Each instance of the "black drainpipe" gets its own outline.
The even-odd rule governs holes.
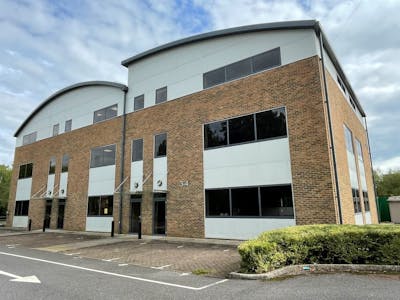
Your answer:
[[[124,178],[124,171],[125,149],[125,143],[126,121],[126,100],[128,88],[126,86],[122,89],[124,93],[123,114],[123,120],[121,132],[121,148],[120,169],[120,186],[119,191],[120,195],[119,202],[119,220],[118,233],[121,234],[122,232],[122,207],[123,201],[124,187],[123,189],[124,183],[123,184]]]
[[[337,171],[336,158],[334,144],[333,133],[331,119],[329,100],[328,93],[326,78],[325,69],[323,46],[322,31],[318,23],[318,28],[319,28],[318,32],[319,38],[320,50],[321,54],[322,70],[325,97],[326,101],[328,122],[330,140],[333,163],[334,169],[335,181],[337,201],[338,206],[339,222],[341,224],[343,224],[342,213],[339,188],[338,178]]]

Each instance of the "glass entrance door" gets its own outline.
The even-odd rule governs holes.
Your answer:
[[[141,213],[141,202],[131,202],[131,215],[130,232],[133,233],[138,233],[139,229],[139,220]]]
[[[46,200],[45,213],[45,228],[50,228],[51,217],[52,201],[53,200]]]
[[[166,228],[166,198],[165,194],[155,194],[154,197],[154,212],[153,217],[154,215],[153,224],[153,233],[156,234],[161,234],[161,235],[165,234]]]
[[[65,204],[65,200],[63,199],[64,200],[59,199],[58,209],[58,213],[57,228],[59,229],[63,229],[64,220]]]

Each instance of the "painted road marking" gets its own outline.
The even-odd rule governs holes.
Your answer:
[[[35,283],[41,283],[41,281],[35,276],[34,275],[30,276],[24,276],[26,277],[20,276],[3,271],[0,270],[0,275],[4,275],[15,279],[11,279],[10,281],[18,282]]]
[[[210,284],[199,287],[195,287],[177,284],[161,281],[154,280],[138,277],[126,275],[110,272],[94,269],[73,265],[47,260],[31,257],[25,256],[9,253],[4,252],[0,252],[0,255],[12,256],[29,260],[37,261],[66,267],[76,269],[108,275],[113,276],[124,278],[156,284],[174,287],[191,290],[198,291],[203,290],[208,288],[228,281],[228,279],[224,279]]]
[[[140,245],[144,245],[148,243],[145,242],[141,242],[143,243],[140,243]]]
[[[182,273],[178,276],[187,276],[191,273]]]
[[[168,265],[167,265],[156,267],[150,267],[153,269],[163,270],[163,269],[168,267],[172,265],[170,264]]]
[[[228,250],[230,249],[226,249],[222,251],[227,252],[230,251]]]
[[[123,264],[118,264],[118,266],[121,266],[119,267],[123,266],[127,266],[129,264],[125,263],[121,263]]]
[[[79,253],[65,253],[65,255],[72,256],[81,254]]]
[[[185,246],[181,245],[179,246],[176,247],[178,248],[183,248]]]
[[[121,259],[120,258],[119,256],[118,258],[104,259],[102,259],[102,261],[111,262],[117,260]]]

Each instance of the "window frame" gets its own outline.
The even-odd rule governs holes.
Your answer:
[[[162,86],[164,87],[159,87],[161,88],[156,89],[155,94],[155,104],[158,104],[163,103],[168,101],[168,91],[167,86]],[[165,89],[165,99],[163,99],[159,100],[158,93],[160,93],[164,91]]]
[[[113,217],[114,210],[113,205],[114,207],[114,196],[112,195],[101,195],[97,196],[88,196],[87,205],[87,217]],[[97,214],[93,214],[89,211],[89,207],[91,199],[92,200],[96,200],[97,204]],[[111,198],[111,205],[109,204],[107,208],[109,213],[105,214],[104,213],[104,208],[102,205],[103,200],[110,200]]]
[[[17,217],[22,216],[29,216],[29,212],[30,200],[17,200],[16,202],[15,200],[14,215],[15,216]],[[24,210],[28,210],[26,212],[26,214],[24,214]],[[27,207],[24,207],[24,203],[26,205],[27,203]],[[18,213],[17,211],[18,209]],[[21,207],[18,207],[19,206]]]
[[[69,164],[70,156],[68,154],[64,154],[62,158],[62,159],[61,173],[67,173],[69,168]]]
[[[139,95],[135,97],[134,98],[133,103],[134,101],[133,107],[133,111],[137,111],[143,109],[144,109],[145,100],[145,96],[146,95],[143,94]],[[136,105],[137,101],[141,101],[143,102],[141,106],[142,107],[136,108]]]
[[[89,169],[94,168],[109,166],[116,165],[117,151],[117,144],[111,144],[102,146],[95,147],[90,149],[90,156],[89,165]],[[104,157],[102,157],[102,162],[100,165],[96,166],[92,166],[93,152],[93,150],[98,150],[109,147],[112,146],[114,147],[114,163],[112,164],[104,164]],[[102,154],[103,153],[106,151],[102,150]]]
[[[68,132],[72,131],[72,119],[67,120],[65,122],[64,131],[65,133]]]
[[[162,132],[164,133],[155,134],[153,140],[153,148],[154,148],[153,152],[153,156],[154,160],[156,158],[166,157],[167,156],[168,146],[168,136],[167,132]],[[161,135],[165,135],[165,153],[164,155],[158,155],[156,152],[156,138],[159,136],[163,136]]]
[[[131,162],[142,161],[143,161],[144,151],[144,139],[142,138],[138,139],[133,139],[131,145]],[[134,147],[134,143],[140,141],[141,141],[141,159],[134,159],[134,153],[135,155]]]
[[[19,165],[18,181],[20,179],[32,178],[33,170],[33,163],[32,162],[28,163]],[[26,175],[29,173],[28,170],[28,165],[31,165],[30,170],[30,175]],[[21,172],[23,167],[24,171],[23,169],[23,177],[21,177]]]
[[[48,175],[53,175],[55,174],[56,166],[56,159],[55,157],[51,157],[49,161],[49,166]]]
[[[115,103],[115,104],[105,107],[104,107],[93,112],[93,124],[95,124],[108,120],[118,117],[118,103]],[[96,113],[102,112],[100,111],[103,111],[104,118],[100,118],[102,119],[96,121]],[[110,110],[115,111],[115,116],[112,116],[107,118],[107,112],[110,111]],[[115,109],[112,108],[116,107],[115,108]]]
[[[37,131],[35,131],[28,134],[24,135],[23,134],[22,142],[22,146],[31,144],[37,141]]]

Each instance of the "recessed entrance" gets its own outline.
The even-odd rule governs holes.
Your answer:
[[[138,233],[139,231],[139,223],[141,215],[141,206],[142,196],[140,195],[132,195],[131,198],[130,209],[131,213],[130,222],[130,233]]]
[[[154,194],[154,201],[153,222],[153,234],[157,234],[164,235],[166,231],[166,194]]]
[[[52,201],[53,200],[46,200],[45,213],[45,228],[50,228],[51,217]]]
[[[65,207],[66,199],[59,199],[58,206],[58,211],[57,228],[59,229],[63,229],[64,221],[64,217]]]

